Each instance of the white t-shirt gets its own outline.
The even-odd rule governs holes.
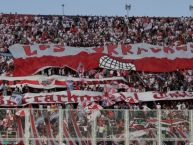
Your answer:
[[[178,104],[177,107],[178,110],[181,110],[181,104]]]
[[[100,126],[99,128],[99,132],[102,133],[104,132],[105,128],[106,127]]]
[[[156,105],[157,109],[161,109],[161,106],[162,105],[158,104]]]
[[[185,103],[182,103],[181,107],[182,109],[186,109],[186,107]]]

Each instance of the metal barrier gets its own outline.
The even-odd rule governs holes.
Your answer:
[[[190,110],[153,110],[149,111],[135,110],[102,110],[98,111],[90,110],[74,110],[52,109],[46,109],[42,110],[38,109],[0,109],[0,144],[8,144],[31,145],[63,145],[67,144],[74,145],[100,145],[104,144],[111,145],[189,145],[193,140],[193,112]],[[26,113],[21,113],[23,111]]]

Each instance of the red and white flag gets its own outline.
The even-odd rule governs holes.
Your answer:
[[[15,113],[17,116],[24,117],[26,113],[25,114],[25,109],[21,109],[19,110]]]
[[[156,46],[145,43],[140,43],[136,44],[125,44],[117,45],[113,44],[107,45],[103,47],[84,47],[76,48],[78,47],[61,46],[52,44],[26,45],[22,45],[16,44],[8,48],[12,54],[14,58],[14,62],[15,68],[12,76],[23,76],[35,74],[37,72],[46,67],[62,67],[67,66],[75,70],[79,67],[80,72],[82,72],[97,68],[100,66],[103,68],[106,68],[114,70],[133,70],[151,72],[169,72],[174,71],[178,69],[186,69],[193,68],[193,44],[189,43],[183,46],[166,46],[168,47],[160,46]],[[85,65],[81,68],[79,66],[80,62]]]

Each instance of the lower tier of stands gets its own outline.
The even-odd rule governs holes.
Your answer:
[[[0,144],[5,145],[14,145],[64,145],[95,145],[93,144],[102,145],[162,145],[186,145],[193,142],[193,110],[153,110],[149,111],[139,110],[99,110],[85,109],[75,110],[69,107],[68,110],[50,108],[46,109],[31,109],[33,108],[25,109],[21,108],[13,109],[0,109]]]

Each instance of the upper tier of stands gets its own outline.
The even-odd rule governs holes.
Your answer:
[[[129,43],[131,44],[144,42],[145,43],[164,46],[173,46],[185,44],[193,41],[193,19],[190,17],[183,17],[175,18],[167,17],[128,17],[130,18],[122,17],[82,16],[72,16],[30,15],[6,14],[0,14],[0,45],[1,51],[7,51],[8,46],[18,43],[23,44],[46,43],[53,43],[71,46],[84,47],[95,46],[99,46],[110,43]]]

